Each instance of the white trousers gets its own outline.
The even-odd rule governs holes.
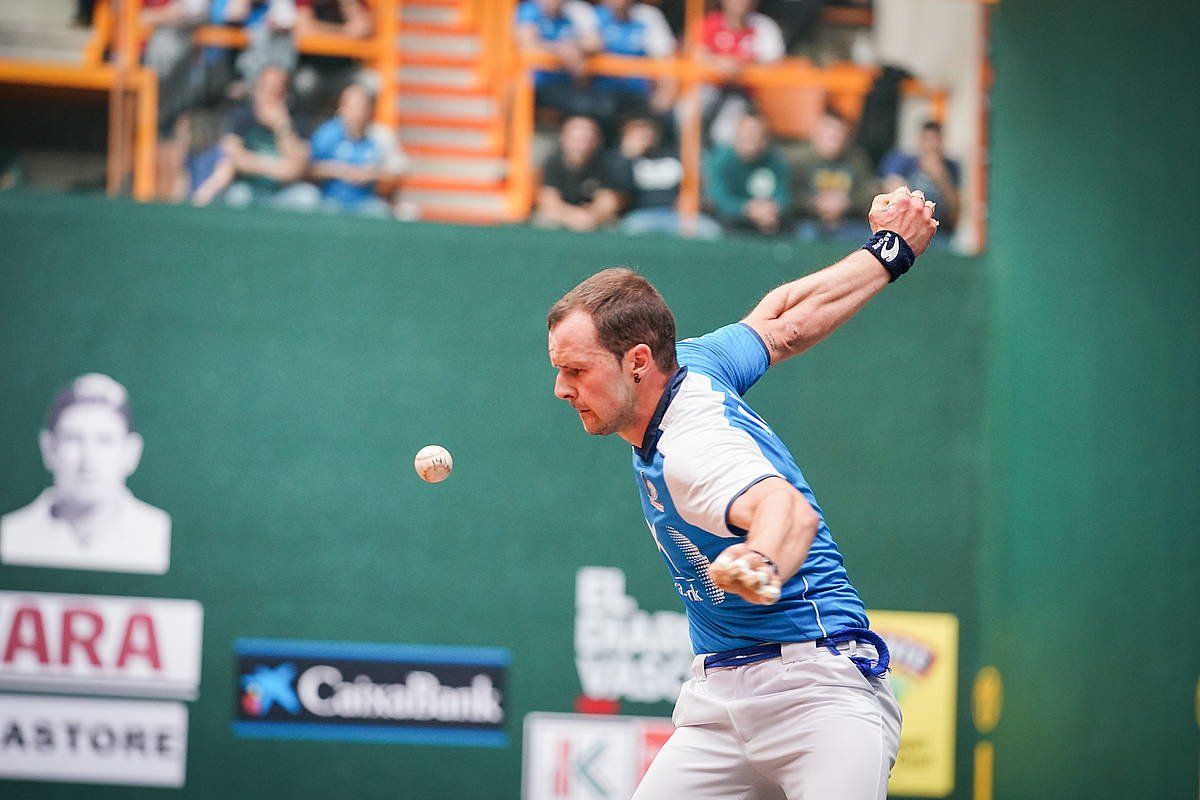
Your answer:
[[[677,729],[656,757],[635,794],[633,800],[779,800],[882,800],[886,798],[888,777],[898,751],[902,715],[886,677],[866,678],[848,657],[852,655],[878,656],[871,645],[854,642],[839,646],[839,656],[809,642],[782,645],[782,657],[740,667],[705,671],[702,655],[693,662],[693,678],[684,684],[672,718]]]

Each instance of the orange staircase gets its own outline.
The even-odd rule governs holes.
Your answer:
[[[400,199],[418,210],[421,219],[452,222],[493,223],[511,220],[507,193],[505,139],[505,89],[487,45],[486,27],[493,21],[488,0],[404,0],[398,4],[396,84],[392,123],[410,159],[410,167],[400,184]]]

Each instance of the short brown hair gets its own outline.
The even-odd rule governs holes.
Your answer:
[[[595,323],[601,345],[620,361],[631,347],[644,343],[650,347],[656,366],[670,375],[677,367],[675,345],[676,326],[673,315],[663,298],[650,282],[630,269],[618,267],[603,270],[584,280],[553,305],[547,316],[548,329],[552,329],[568,315],[577,310],[585,311]]]

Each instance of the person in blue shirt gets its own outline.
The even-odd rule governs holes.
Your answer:
[[[379,141],[367,133],[374,105],[368,92],[362,85],[352,84],[341,93],[337,115],[320,126],[311,137],[311,176],[321,182],[322,211],[350,211],[368,216],[385,217],[391,214],[389,205],[375,194],[376,184],[387,172],[389,155]]]
[[[675,40],[662,12],[653,6],[631,0],[604,0],[594,9],[603,52],[614,55],[660,59],[672,56],[675,51]],[[595,79],[596,90],[614,95],[614,104],[619,111],[634,108],[649,109],[664,115],[672,108],[676,92],[675,82],[667,80],[653,82],[644,78],[609,76],[602,76]]]
[[[542,70],[535,73],[535,102],[538,107],[552,108],[566,115],[598,116],[602,110],[597,107],[598,95],[594,92],[585,68],[587,57],[600,50],[601,44],[597,31],[595,13],[592,6],[582,0],[523,0],[515,11],[515,33],[518,45],[526,51],[546,50],[558,58],[563,69],[555,71]]]
[[[924,122],[918,137],[916,151],[910,154],[900,150],[895,150],[885,155],[880,164],[879,172],[885,192],[901,185],[922,189],[926,196],[941,207],[946,231],[953,232],[957,225],[960,207],[960,195],[961,171],[958,163],[945,155],[942,125],[933,120]]]
[[[634,796],[635,800],[790,797],[883,800],[899,744],[900,712],[886,676],[888,653],[884,641],[873,632],[815,496],[785,444],[743,398],[769,368],[820,342],[908,269],[929,244],[937,228],[932,203],[903,187],[875,198],[868,218],[873,234],[863,247],[831,266],[772,290],[745,319],[700,337],[676,343],[674,316],[650,282],[626,268],[607,269],[591,276],[562,297],[548,312],[548,352],[556,374],[554,394],[571,405],[589,435],[616,434],[631,445],[633,474],[650,534],[686,610],[696,659],[674,709],[675,732],[653,762]]]

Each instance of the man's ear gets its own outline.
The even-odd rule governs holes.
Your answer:
[[[126,435],[123,447],[123,472],[126,479],[137,469],[143,452],[144,444],[143,436],[135,432],[130,432]]]
[[[643,342],[631,348],[626,354],[628,367],[638,373],[644,373],[653,363],[653,355],[649,346]]]
[[[55,443],[54,434],[50,431],[46,429],[42,429],[39,433],[39,446],[41,453],[44,466],[46,470],[53,473],[54,469],[55,455]]]

